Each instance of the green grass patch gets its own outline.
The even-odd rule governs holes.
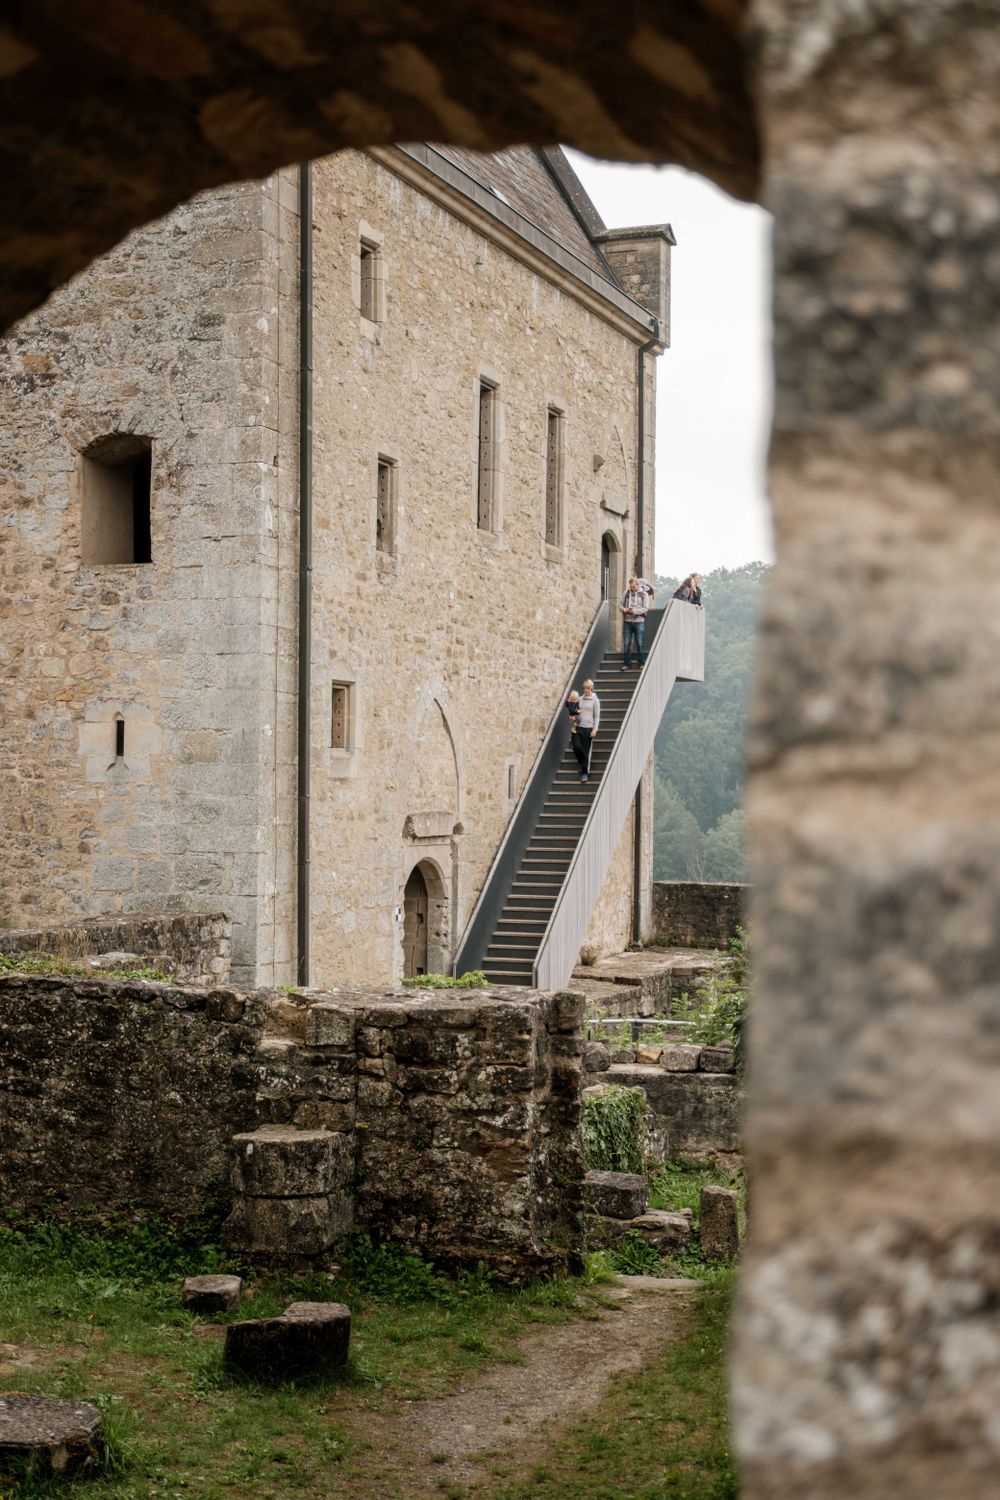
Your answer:
[[[490,987],[485,971],[473,970],[459,977],[434,973],[424,974],[403,978],[402,984],[409,987],[427,989],[476,989]]]
[[[171,976],[164,971],[148,965],[129,965],[97,970],[77,960],[37,951],[0,954],[0,973],[52,975],[63,977],[79,977],[116,979],[134,979],[158,982],[171,982]]]
[[[702,1289],[689,1331],[638,1375],[616,1379],[596,1410],[573,1426],[520,1482],[475,1490],[477,1500],[735,1500],[740,1490],[728,1430],[725,1379],[726,1333],[734,1275],[727,1267]]]
[[[342,1248],[340,1267],[302,1276],[257,1274],[218,1247],[205,1224],[183,1232],[149,1221],[103,1225],[0,1225],[0,1388],[98,1402],[107,1414],[111,1436],[104,1470],[85,1482],[92,1500],[223,1500],[252,1491],[273,1500],[328,1500],[343,1479],[346,1494],[364,1493],[369,1436],[396,1401],[450,1394],[485,1363],[520,1361],[518,1342],[530,1326],[596,1315],[606,1271],[595,1265],[582,1277],[510,1288],[495,1285],[482,1268],[453,1277],[397,1245],[381,1245],[358,1233]],[[353,1314],[352,1357],[345,1372],[307,1385],[270,1388],[235,1380],[222,1365],[223,1325],[231,1319],[274,1315],[295,1299],[346,1302]],[[238,1270],[248,1279],[249,1293],[238,1313],[198,1320],[180,1305],[183,1276],[216,1270]],[[11,1495],[19,1500],[67,1491],[27,1477]]]

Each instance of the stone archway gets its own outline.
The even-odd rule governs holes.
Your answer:
[[[610,607],[610,634],[612,645],[620,645],[621,630],[619,613],[615,605],[625,585],[622,576],[622,550],[620,542],[612,531],[604,531],[601,540],[600,582],[600,596],[602,600],[608,600]]]
[[[413,977],[428,973],[446,973],[449,961],[450,910],[447,889],[439,869],[433,861],[425,859],[413,866],[404,885],[402,907],[402,977]]]

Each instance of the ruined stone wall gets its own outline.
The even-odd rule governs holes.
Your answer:
[[[355,1221],[411,1243],[441,1259],[474,1263],[479,1260],[502,1272],[566,1265],[581,1245],[583,1159],[580,1132],[583,999],[573,994],[548,995],[513,989],[434,995],[400,991],[340,991],[279,1002],[285,1038],[264,1043],[267,1077],[261,1091],[261,1122],[333,1129],[354,1135],[356,1155]]]
[[[660,1162],[741,1152],[742,1095],[739,1077],[733,1069],[732,1054],[725,1049],[669,1044],[664,1050],[664,1064],[615,1063],[605,1072],[589,1076],[590,1085],[606,1084],[643,1089],[650,1109],[647,1119],[647,1150],[650,1160]]]
[[[110,953],[135,954],[144,964],[169,974],[176,982],[206,986],[224,985],[229,977],[231,946],[231,924],[227,915],[220,913],[208,915],[184,914],[161,916],[93,918],[70,924],[0,931],[0,954],[35,952],[70,959]]]
[[[130,238],[61,292],[5,341],[0,379],[0,502],[6,523],[0,530],[0,609],[3,650],[0,773],[4,790],[5,858],[0,914],[18,926],[102,914],[199,910],[222,905],[233,914],[233,973],[244,980],[255,971],[257,907],[273,819],[261,819],[261,768],[273,755],[272,715],[262,711],[262,659],[273,652],[273,557],[267,554],[277,508],[277,402],[267,399],[276,371],[265,342],[275,306],[274,276],[263,270],[273,251],[263,189],[250,184],[202,197]],[[85,565],[81,560],[81,454],[93,441],[117,432],[152,439],[151,563]],[[125,719],[124,755],[115,755],[115,715]]]
[[[355,1222],[455,1263],[483,1262],[506,1275],[568,1266],[582,1246],[583,1169],[581,1119],[582,996],[507,990],[426,996],[409,990],[250,994],[111,980],[0,975],[0,1171],[6,1208],[28,1213],[141,1210],[184,1217],[230,1194],[231,1137],[270,1122],[342,1131],[354,1156]]]
[[[636,342],[374,158],[347,153],[316,165],[316,383],[312,887],[314,984],[343,973],[368,984],[402,973],[400,909],[407,875],[422,862],[445,927],[441,966],[450,958],[510,816],[508,764],[519,793],[600,599],[601,534],[612,531],[627,560],[635,551]],[[495,535],[476,528],[478,392],[481,377],[497,384],[499,406],[499,522]],[[631,933],[631,836],[627,829],[589,939],[605,952],[626,947]],[[546,545],[544,533],[546,420],[550,404],[563,410],[565,495],[562,546]],[[393,461],[398,506],[392,555],[375,550],[378,456]],[[359,248],[362,237],[379,249],[379,322],[362,316],[359,304]],[[352,719],[350,748],[330,746],[332,683],[349,685]],[[626,459],[595,470],[595,457]]]
[[[657,881],[652,886],[653,936],[666,944],[685,947],[727,950],[738,928],[746,924],[749,887],[745,884],[671,881]]]
[[[6,1211],[62,1215],[93,1211],[101,1215],[137,1210],[184,1218],[229,1192],[230,1140],[235,1130],[252,1127],[256,1109],[256,1052],[263,1026],[261,1004],[230,990],[211,991],[160,984],[38,976],[0,975],[0,1178]]]
[[[770,468],[779,558],[763,617],[747,789],[755,878],[755,1008],[751,1018],[747,1131],[753,1174],[753,1211],[734,1358],[736,1434],[747,1500],[909,1497],[978,1500],[996,1487],[1000,1266],[998,973],[1000,969],[1000,823],[998,816],[1000,545],[997,475],[1000,464],[1000,139],[997,82],[1000,40],[994,3],[795,6],[758,0],[761,112],[767,143],[767,202],[774,212],[776,401]]]

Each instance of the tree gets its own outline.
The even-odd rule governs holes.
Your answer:
[[[703,836],[696,821],[671,783],[657,778],[654,790],[654,878],[658,880],[696,880],[701,878],[701,855]]]
[[[717,569],[702,580],[706,614],[706,671],[704,684],[684,684],[674,691],[658,731],[655,744],[654,869],[657,878],[737,880],[745,878],[745,821],[742,816],[745,724],[754,657],[757,617],[769,567],[757,561],[737,569]],[[677,580],[657,578],[657,604],[664,605],[677,585]]]
[[[741,807],[723,815],[715,826],[703,836],[702,853],[702,879],[708,881],[741,882],[746,879],[746,816]]]

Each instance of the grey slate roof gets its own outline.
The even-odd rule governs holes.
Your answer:
[[[486,155],[462,148],[435,144],[434,150],[485,187],[579,258],[601,277],[617,286],[614,276],[591,236],[604,230],[603,222],[559,147],[543,148],[516,146]]]

